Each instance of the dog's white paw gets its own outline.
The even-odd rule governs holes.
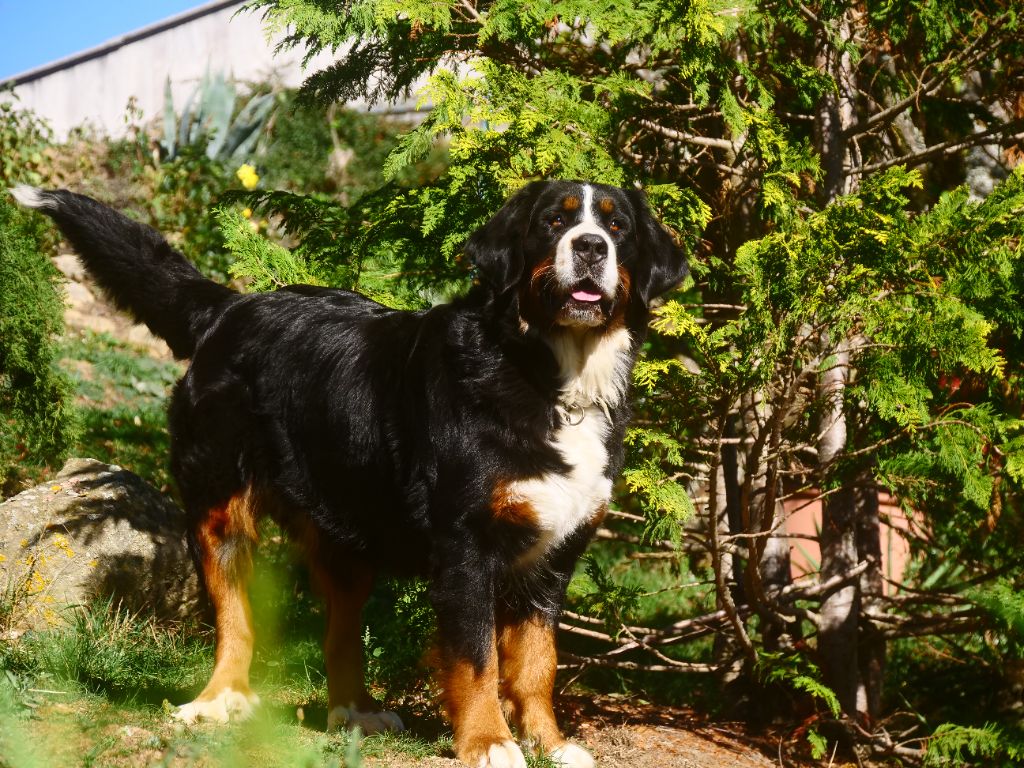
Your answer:
[[[363,712],[356,709],[339,706],[332,709],[328,715],[327,731],[345,727],[352,729],[358,726],[363,733],[367,735],[384,732],[391,732],[398,733],[404,731],[404,725],[397,714],[389,711],[379,712]]]
[[[492,744],[487,748],[487,752],[479,758],[475,768],[527,768],[526,760],[519,746],[513,740],[506,740],[499,743]]]
[[[573,743],[568,743],[556,748],[549,753],[550,758],[558,765],[564,768],[594,768],[595,764],[594,758],[583,748]]]
[[[253,693],[245,693],[227,688],[212,699],[203,701],[197,700],[179,707],[172,713],[172,717],[187,724],[192,724],[202,721],[209,721],[221,723],[244,720],[251,716],[255,707],[259,702],[259,697]]]

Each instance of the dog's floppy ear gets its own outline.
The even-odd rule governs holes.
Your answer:
[[[679,284],[689,273],[686,256],[667,231],[654,217],[642,192],[629,189],[628,194],[636,212],[636,231],[638,258],[634,271],[634,285],[638,296],[645,305],[649,305],[652,300]]]
[[[490,220],[470,236],[464,248],[464,253],[476,266],[481,280],[499,294],[509,289],[518,283],[524,268],[522,245],[527,230],[532,209],[535,204],[540,182],[532,182],[514,194]]]

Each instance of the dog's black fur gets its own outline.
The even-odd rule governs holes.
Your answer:
[[[66,191],[29,191],[20,198],[53,218],[106,294],[167,341],[176,357],[192,359],[187,372],[175,388],[170,411],[173,472],[194,528],[246,489],[258,499],[257,509],[316,542],[317,556],[333,577],[343,580],[354,562],[371,570],[428,575],[438,620],[442,657],[467,659],[482,668],[492,645],[496,611],[520,619],[539,613],[554,624],[573,568],[604,511],[600,510],[545,550],[532,516],[503,514],[495,505],[496,490],[520,479],[562,475],[572,470],[551,436],[566,422],[565,367],[551,344],[552,335],[606,334],[625,327],[629,346],[622,351],[627,378],[645,334],[651,301],[685,276],[686,260],[636,191],[592,185],[564,182],[536,182],[525,187],[467,242],[465,252],[478,268],[478,281],[465,297],[421,312],[394,311],[350,291],[298,285],[270,293],[243,295],[206,279],[156,232],[86,197]],[[560,239],[582,215],[579,198],[602,200],[590,210],[592,240],[612,245],[621,279],[597,301],[575,301],[572,290],[598,291],[590,273],[602,255],[581,253],[576,239],[570,247],[583,281],[571,286],[553,279],[550,265]],[[576,404],[588,418],[607,417],[605,477],[613,478],[621,468],[623,435],[629,415],[627,396],[607,402]],[[227,568],[245,571],[249,542],[228,530],[216,554]]]

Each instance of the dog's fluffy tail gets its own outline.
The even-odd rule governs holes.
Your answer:
[[[153,333],[165,340],[176,357],[187,358],[192,355],[200,337],[236,292],[206,278],[179,252],[173,249],[156,230],[132,220],[91,198],[65,190],[49,191],[23,185],[10,190],[12,195],[22,206],[39,210],[53,218],[82,261],[88,272],[117,306],[148,326]]]

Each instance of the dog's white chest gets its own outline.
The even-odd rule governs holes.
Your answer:
[[[553,444],[568,466],[567,470],[513,483],[510,489],[513,495],[529,505],[535,516],[540,540],[523,558],[523,563],[529,563],[556,547],[579,527],[589,522],[603,505],[607,504],[611,496],[612,482],[605,474],[609,459],[606,445],[609,423],[604,411],[598,407],[592,406],[584,409],[583,419],[576,424],[564,423],[554,432]]]

